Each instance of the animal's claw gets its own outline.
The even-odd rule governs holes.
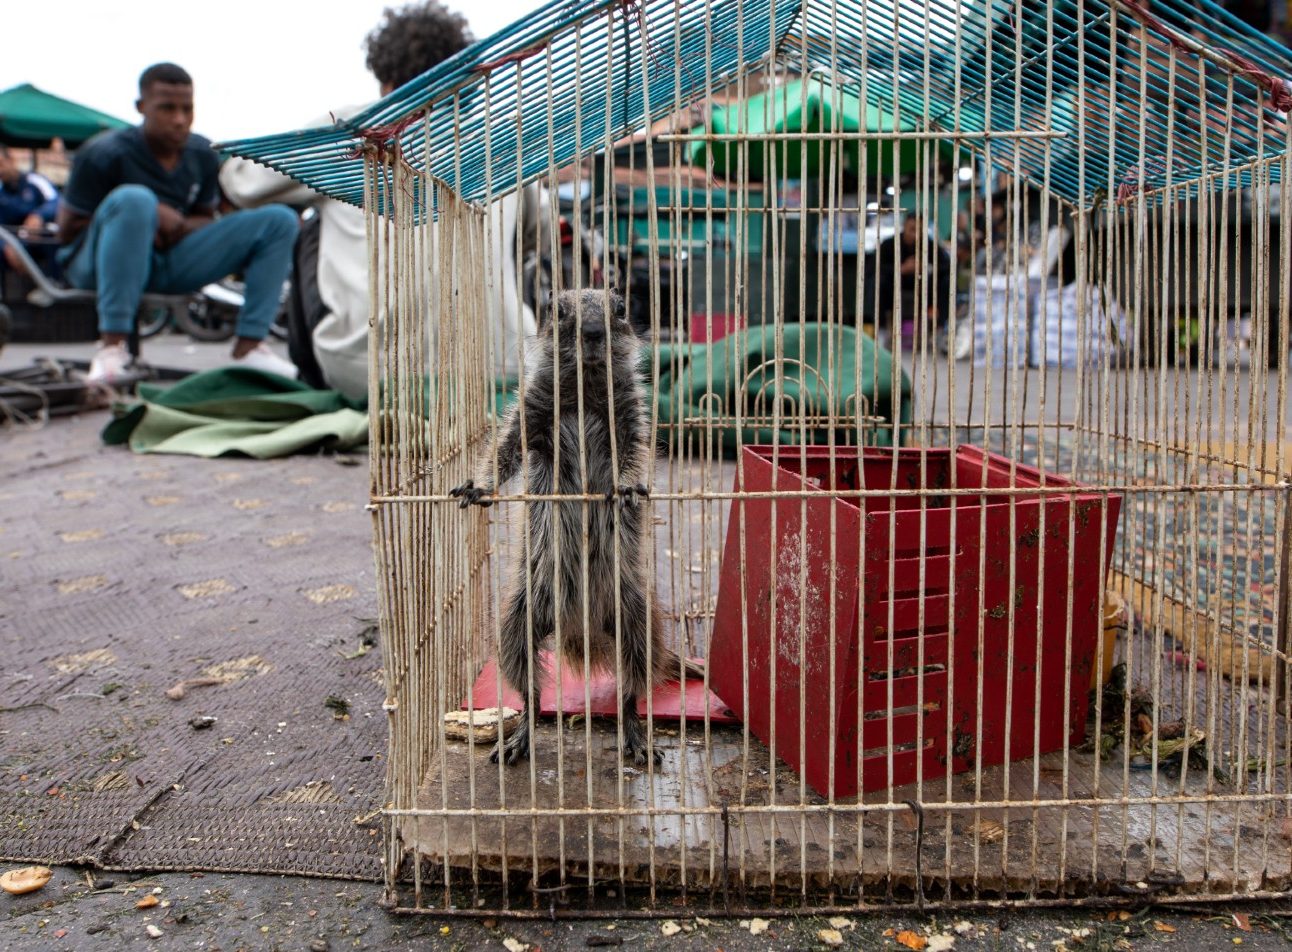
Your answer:
[[[637,496],[647,497],[650,493],[642,484],[631,485],[609,490],[606,494],[607,504],[612,502],[623,508],[636,506]]]
[[[459,507],[464,509],[473,504],[485,507],[492,505],[492,500],[482,499],[486,494],[485,490],[475,485],[473,480],[467,480],[466,482],[450,490],[449,495],[460,499]]]
[[[640,719],[635,712],[635,699],[629,706],[631,713],[621,718],[624,731],[623,757],[625,762],[630,761],[639,767],[646,767],[649,758],[657,769],[663,765],[663,750],[659,744],[652,746],[648,744],[646,732]]]
[[[636,767],[643,767],[647,766],[648,749],[644,739],[638,742],[625,741],[624,756],[625,760],[631,760]],[[656,745],[649,755],[655,767],[659,768],[663,766],[663,750]]]
[[[490,754],[490,762],[497,764],[501,756],[505,766],[512,766],[529,755],[530,751],[530,742],[528,730],[519,727],[505,739],[500,738]]]

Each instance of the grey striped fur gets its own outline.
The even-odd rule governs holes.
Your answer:
[[[597,501],[528,501],[528,578],[523,552],[515,570],[501,625],[501,673],[533,709],[530,668],[539,648],[559,631],[561,653],[574,671],[585,671],[584,583],[587,579],[587,670],[615,671],[616,620],[621,651],[624,757],[644,766],[648,756],[645,732],[637,712],[637,700],[655,684],[677,679],[682,666],[677,655],[665,645],[662,615],[648,593],[650,514],[645,483],[652,460],[650,427],[639,366],[640,346],[617,293],[591,289],[564,292],[557,297],[555,328],[550,314],[543,315],[536,336],[529,341],[523,408],[518,400],[498,427],[494,444],[481,461],[476,478],[451,491],[463,504],[490,505],[488,497],[523,471],[527,494],[596,494]],[[492,753],[511,765],[529,754],[529,715]],[[582,370],[582,442],[580,436],[579,366]],[[702,670],[687,662],[687,673],[702,676]],[[616,539],[618,543],[618,592],[616,597]]]

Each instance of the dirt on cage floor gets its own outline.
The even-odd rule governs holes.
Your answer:
[[[1211,726],[1218,746],[1208,771],[1205,739],[1193,734],[1192,751],[1166,736],[1154,742],[1132,729],[1130,745],[1115,740],[1123,713],[1115,692],[1104,699],[1108,719],[1097,763],[1093,728],[1083,749],[982,769],[866,795],[864,803],[892,805],[858,818],[850,808],[834,812],[783,763],[772,769],[766,746],[744,735],[739,726],[712,726],[707,754],[703,725],[657,724],[654,742],[664,749],[663,765],[655,772],[619,765],[613,720],[539,721],[532,776],[527,762],[502,770],[488,761],[490,746],[451,743],[429,769],[418,799],[424,810],[513,810],[518,815],[406,817],[400,834],[439,870],[447,857],[457,883],[470,884],[473,867],[488,881],[503,873],[545,879],[563,868],[567,879],[696,889],[785,890],[875,897],[894,889],[913,892],[918,868],[926,894],[1100,895],[1129,882],[1186,895],[1285,889],[1292,880],[1292,858],[1277,798],[1239,802],[1224,799],[1281,789],[1283,773],[1252,758],[1236,769],[1230,751],[1236,696],[1224,695]],[[1163,734],[1171,734],[1174,711],[1163,708],[1157,715]],[[620,815],[578,816],[589,805],[598,810],[624,805]],[[803,813],[766,811],[770,804],[809,807]],[[1154,797],[1177,797],[1172,803],[1119,803]],[[1205,676],[1197,675],[1195,702],[1206,693]],[[1139,722],[1142,690],[1135,695],[1133,721]],[[923,806],[922,823],[906,800]],[[1002,807],[1003,802],[1022,800],[1039,804]],[[1253,687],[1249,704],[1260,705]]]

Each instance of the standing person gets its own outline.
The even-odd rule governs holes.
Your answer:
[[[7,147],[0,143],[0,226],[38,232],[54,222],[58,205],[58,192],[46,177],[33,171],[22,172]],[[20,273],[25,269],[15,250],[6,244],[4,248],[4,262]],[[43,248],[29,245],[28,249],[39,261]],[[49,260],[40,262],[46,268],[53,263]]]
[[[179,65],[163,63],[148,67],[140,76],[137,109],[144,119],[140,126],[102,133],[78,149],[58,213],[60,239],[64,245],[58,254],[68,280],[74,287],[96,290],[101,343],[91,362],[86,381],[110,385],[124,375],[131,360],[125,345],[144,292],[184,294],[238,271],[244,276],[246,289],[232,352],[233,364],[295,378],[295,367],[263,343],[278,307],[282,286],[289,274],[298,218],[289,208],[274,206],[217,217],[219,159],[206,139],[191,132],[194,114],[193,80]]]
[[[953,274],[950,256],[930,234],[924,219],[919,214],[911,214],[904,219],[901,231],[880,244],[875,255],[879,279],[880,312],[877,316],[879,327],[893,327],[888,317],[898,304],[895,295],[899,292],[903,318],[915,320],[917,331],[924,325],[916,311],[922,295],[927,307],[928,328],[932,329],[942,322]],[[892,269],[894,260],[899,262],[895,281]]]
[[[240,207],[255,207],[269,201],[316,209],[317,215],[304,224],[295,254],[296,269],[289,307],[289,351],[306,382],[335,389],[356,400],[368,395],[369,265],[365,214],[361,209],[326,197],[289,178],[248,160],[233,157],[222,167],[220,181],[227,198]],[[428,0],[385,11],[383,21],[365,37],[366,65],[376,79],[383,97],[472,43],[466,19],[437,0]],[[535,191],[530,189],[521,198],[510,196],[490,205],[494,271],[490,312],[496,328],[493,368],[502,373],[515,372],[517,344],[535,329],[533,313],[521,298],[516,280],[515,237],[518,221],[526,222],[526,236],[538,233]],[[360,112],[363,106],[340,110],[309,124],[319,127]]]

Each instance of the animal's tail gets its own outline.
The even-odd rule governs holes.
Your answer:
[[[681,678],[701,680],[705,677],[704,663],[686,659],[682,659],[671,649],[656,649],[654,661],[657,674],[656,683],[667,683],[680,680]]]

